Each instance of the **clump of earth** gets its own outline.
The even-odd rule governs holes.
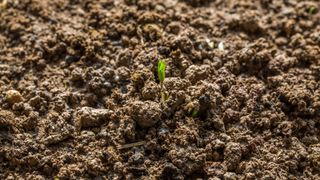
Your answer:
[[[301,1],[269,0],[250,1],[244,0],[95,0],[0,0],[0,179],[227,179],[320,179],[320,7],[320,2],[316,0]],[[157,64],[160,59],[166,62],[166,77],[161,85],[157,76]]]

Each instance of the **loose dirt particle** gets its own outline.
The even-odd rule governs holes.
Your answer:
[[[296,1],[278,0],[262,0],[258,1],[238,0],[128,0],[121,1],[103,0],[96,1],[83,0],[0,0],[0,179],[51,179],[55,177],[62,179],[300,179],[319,179],[320,103],[320,48],[319,0]],[[166,59],[167,67],[162,91],[167,95],[166,100],[161,102],[159,81],[157,77],[157,63],[159,59]],[[218,50],[219,42],[224,42],[224,51]]]

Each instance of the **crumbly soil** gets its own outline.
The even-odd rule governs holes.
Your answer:
[[[197,179],[223,179],[227,180],[244,179],[320,179],[320,5],[320,1],[275,0],[75,0],[0,0],[0,179]],[[156,67],[159,59],[164,59],[167,64],[165,80],[162,87],[157,77]]]

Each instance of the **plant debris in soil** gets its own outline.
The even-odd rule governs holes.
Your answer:
[[[272,0],[122,0],[1,0],[0,8],[0,179],[192,179],[320,179],[320,22],[320,1]],[[166,60],[165,78],[161,83],[157,76],[157,64],[160,59]]]

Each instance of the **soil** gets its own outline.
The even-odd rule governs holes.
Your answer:
[[[198,179],[320,179],[320,1],[275,0],[96,0],[0,0],[0,179]],[[167,62],[166,77],[162,87],[157,77],[157,63],[160,58]],[[165,94],[166,98],[162,99],[160,94]]]

